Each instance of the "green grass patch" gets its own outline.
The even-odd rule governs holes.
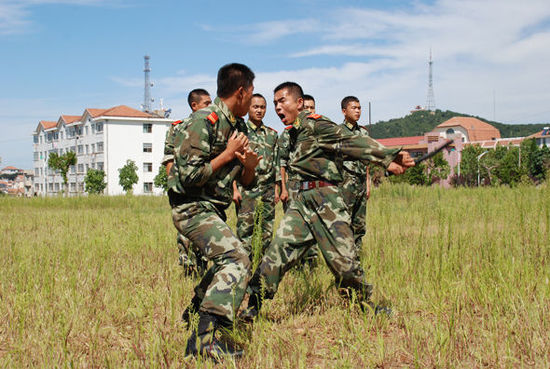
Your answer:
[[[182,275],[168,202],[165,197],[111,197],[0,199],[0,367],[100,367],[125,368],[192,367],[283,368],[435,367],[550,368],[550,187],[452,189],[418,188],[405,185],[387,185],[374,190],[368,205],[368,225],[361,259],[368,278],[375,286],[374,300],[390,302],[395,312],[391,319],[363,314],[357,306],[342,299],[333,286],[333,276],[322,262],[316,269],[292,270],[285,278],[275,299],[266,303],[264,314],[253,327],[241,327],[233,336],[245,345],[246,355],[241,361],[217,364],[183,358],[188,332],[180,316],[191,298],[196,280]],[[230,226],[235,227],[234,208],[227,210]],[[276,225],[282,213],[278,207]]]

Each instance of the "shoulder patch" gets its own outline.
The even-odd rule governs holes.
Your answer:
[[[182,120],[178,120],[174,122],[173,121],[172,125],[175,126],[183,122]]]
[[[293,125],[289,125],[285,127],[285,130],[289,130],[293,128]]]
[[[277,132],[274,128],[270,127],[268,127],[267,125],[268,130],[269,128],[270,130],[275,132],[276,134]]]
[[[307,118],[311,118],[316,120],[322,117],[321,115],[317,114],[311,114],[307,116]]]
[[[212,125],[214,125],[218,120],[219,119],[216,113],[214,112],[212,112],[205,118],[209,120]]]

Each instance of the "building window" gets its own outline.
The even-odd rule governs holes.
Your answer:
[[[152,124],[148,123],[144,123],[143,126],[143,133],[152,133]]]
[[[94,153],[95,153],[95,144],[91,144],[91,152]]]
[[[144,193],[152,193],[153,187],[153,183],[151,182],[144,182]]]
[[[152,152],[152,143],[143,143],[143,152],[150,153]]]
[[[48,188],[49,192],[53,192],[53,183],[49,183],[48,186]]]
[[[75,165],[71,165],[70,168],[70,174],[74,174],[76,173],[76,169]]]
[[[104,169],[104,163],[102,162],[98,162],[97,165],[97,169],[103,171]]]
[[[78,148],[78,155],[82,155],[83,153],[83,145],[78,145],[77,150]]]
[[[76,146],[71,146],[70,151],[74,152],[75,154],[76,152]]]
[[[153,165],[151,164],[153,163],[143,163],[143,171],[146,172],[152,172]]]
[[[85,150],[86,154],[89,154],[89,145],[85,145]]]
[[[35,192],[39,192],[40,186],[39,184],[35,184]]]
[[[39,172],[39,168],[35,168],[34,172],[35,174],[35,176],[39,176],[40,170]]]
[[[60,185],[59,183],[55,183],[55,192],[59,192],[60,190]]]
[[[70,185],[70,190],[71,192],[75,192],[76,190],[76,184],[75,182],[71,182]]]
[[[33,141],[35,144],[39,142],[39,139],[37,135],[34,135],[33,137]]]
[[[88,173],[89,169],[89,164],[87,164],[85,165],[86,169],[85,173]]]
[[[60,135],[60,139],[63,139],[63,133],[61,130]]]
[[[99,133],[103,131],[103,123],[97,123],[96,126],[96,132]]]
[[[34,160],[37,161],[39,158],[39,152],[34,152],[33,155]]]
[[[103,142],[98,142],[97,145],[97,152],[100,153],[104,151],[104,146]]]
[[[78,173],[83,173],[84,171],[84,165],[82,164],[78,164]]]
[[[84,190],[84,184],[83,182],[79,182],[78,185],[78,190],[79,192],[83,192]]]
[[[43,141],[43,137],[41,134],[39,138],[39,142],[41,145]]]

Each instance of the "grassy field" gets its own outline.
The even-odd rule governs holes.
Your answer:
[[[391,318],[364,315],[356,305],[344,302],[333,287],[333,278],[324,264],[312,271],[293,271],[285,278],[275,300],[265,305],[265,315],[252,327],[240,327],[235,336],[246,348],[245,358],[220,364],[183,358],[188,331],[179,317],[190,299],[195,281],[183,276],[177,257],[174,233],[166,197],[109,197],[29,199],[0,198],[0,367],[78,368],[87,367],[115,368],[206,367],[267,368],[406,368],[550,368],[550,187],[459,189],[415,188],[404,185],[387,185],[375,190],[368,206],[368,230],[361,259],[369,279],[375,284],[374,300],[390,302],[395,312]],[[230,224],[234,225],[235,217],[230,215]]]

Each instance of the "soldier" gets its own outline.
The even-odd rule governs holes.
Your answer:
[[[315,102],[315,101],[314,97],[308,94],[304,94],[303,98],[304,102],[304,110],[308,110],[311,113],[316,113]]]
[[[279,141],[280,178],[276,179],[281,181],[281,192],[280,199],[283,203],[284,210],[286,211],[290,203],[297,194],[299,189],[299,179],[297,175],[289,170],[287,164],[290,159],[291,152],[288,151],[289,139],[288,130],[293,126],[287,126],[285,130],[281,134]],[[315,113],[315,100],[313,96],[306,94],[303,95],[304,102],[304,110],[307,110],[311,113]],[[313,248],[310,252],[313,256],[316,256],[316,252]]]
[[[366,219],[367,201],[370,195],[369,171],[366,163],[359,161],[349,161],[347,160],[343,162],[343,169],[344,180],[342,186],[342,195],[349,209],[351,217],[351,224],[354,236],[357,253],[357,257],[360,257],[362,246],[362,239],[366,232]],[[341,102],[342,113],[344,114],[344,121],[341,125],[343,130],[350,134],[354,134],[362,136],[368,136],[368,131],[357,123],[361,115],[361,107],[359,99],[354,96],[347,96]]]
[[[236,309],[241,303],[250,275],[250,263],[247,252],[225,221],[225,210],[232,202],[232,182],[237,179],[243,186],[254,185],[255,168],[261,158],[248,147],[247,128],[242,117],[248,112],[253,92],[254,73],[245,65],[233,63],[224,66],[217,72],[217,97],[212,105],[192,114],[184,132],[184,136],[175,157],[175,166],[179,181],[168,193],[171,206],[173,222],[179,232],[189,239],[213,264],[195,290],[195,295],[187,312],[198,311],[198,328],[193,329],[186,346],[186,355],[197,355],[202,354],[217,358],[224,355],[239,356],[243,353],[231,345],[222,343],[217,339],[215,333],[218,329],[231,327]]]
[[[178,232],[177,241],[179,255],[178,260],[180,265],[184,267],[185,274],[195,274],[202,276],[206,269],[207,263],[207,259],[201,255],[199,250],[192,247],[188,239]],[[173,183],[175,179],[170,175],[174,160],[175,142],[181,140],[181,135],[186,124],[181,119],[172,124],[166,135],[164,154],[162,163],[166,168],[166,172],[168,176],[168,182]],[[210,95],[205,89],[194,89],[188,95],[187,101],[193,113],[194,112],[208,106],[212,103]]]
[[[277,151],[278,137],[277,132],[264,124],[262,120],[266,112],[266,99],[260,94],[254,94],[248,114],[248,136],[250,149],[263,157],[256,169],[256,185],[248,190],[234,184],[234,190],[233,199],[236,205],[237,219],[237,235],[250,255],[250,260],[253,261],[252,236],[257,219],[255,219],[255,210],[259,199],[262,203],[261,220],[262,243],[261,256],[271,241],[275,214],[275,206],[278,201],[279,186],[275,183],[278,164]]]
[[[414,163],[409,154],[398,149],[389,149],[370,138],[343,132],[342,128],[323,116],[303,110],[303,93],[301,87],[293,82],[285,82],[274,89],[274,101],[276,112],[285,125],[293,125],[289,130],[290,148],[294,155],[289,164],[290,168],[298,173],[302,180],[299,194],[285,213],[273,241],[270,245],[249,285],[252,291],[247,310],[240,316],[245,320],[251,320],[258,315],[263,298],[273,298],[283,276],[292,266],[296,264],[309,248],[317,244],[330,269],[335,276],[337,285],[347,292],[355,291],[363,309],[373,308],[375,313],[381,310],[369,301],[373,286],[366,281],[362,267],[357,261],[350,216],[340,192],[340,185],[343,180],[341,172],[341,159],[354,159],[367,160],[385,167],[394,174],[401,174]]]
[[[298,175],[290,170],[289,169],[287,164],[290,159],[290,153],[288,149],[289,140],[288,131],[286,128],[282,135],[282,145],[283,147],[281,156],[285,155],[285,158],[279,160],[283,163],[281,166],[281,171],[285,178],[284,196],[282,190],[281,195],[281,200],[284,200],[283,204],[285,212],[288,207],[290,202],[297,196],[299,190],[300,180]],[[306,264],[312,268],[317,265],[319,254],[318,248],[315,246],[308,249],[301,262],[296,266],[300,268]],[[316,106],[315,105],[315,100],[313,96],[305,93],[303,97],[304,103],[304,109],[311,113],[315,113]],[[292,126],[287,127],[289,130]]]

